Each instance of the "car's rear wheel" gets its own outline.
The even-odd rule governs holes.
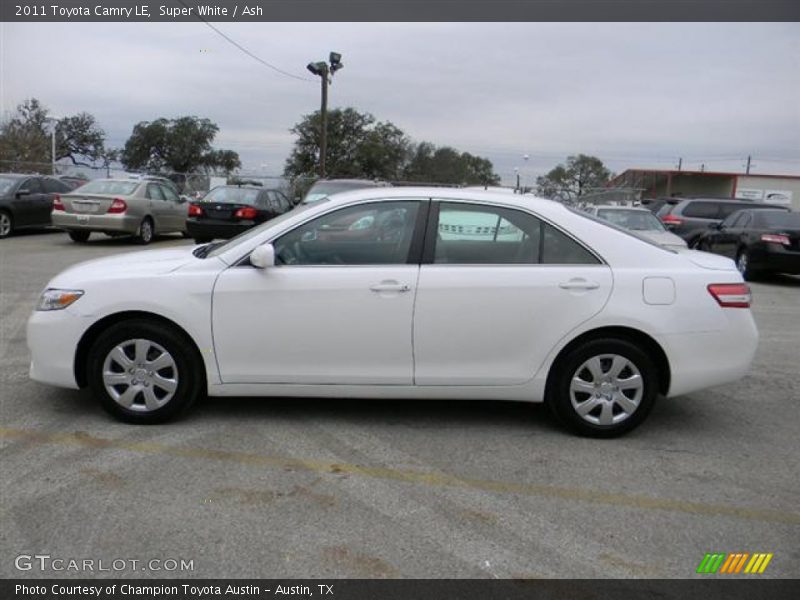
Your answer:
[[[4,210],[0,210],[0,239],[8,237],[13,231],[13,219],[10,213]]]
[[[139,227],[137,234],[137,241],[141,244],[145,245],[149,244],[152,240],[154,236],[154,230],[153,223],[150,217],[145,217],[142,221]]]
[[[114,324],[101,334],[90,349],[87,362],[87,377],[91,390],[108,412],[120,420],[138,424],[150,424],[163,422],[172,419],[188,408],[201,394],[205,380],[202,362],[195,348],[182,334],[161,324],[145,320],[132,320]]]
[[[575,348],[562,358],[556,368],[547,399],[548,405],[560,421],[579,434],[594,437],[613,437],[628,432],[640,424],[651,410],[658,392],[658,371],[650,357],[638,346],[628,340],[608,338],[592,340]]]
[[[68,234],[71,240],[78,243],[83,243],[87,242],[92,232],[86,231],[69,231]]]
[[[745,248],[741,248],[737,254],[736,263],[738,269],[744,280],[750,281],[756,278],[757,274],[751,266],[750,256],[748,252]]]

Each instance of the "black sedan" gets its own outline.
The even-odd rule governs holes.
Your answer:
[[[711,226],[702,235],[697,244],[698,249],[728,256],[736,260],[737,266],[745,279],[750,280],[761,274],[770,273],[779,273],[800,274],[800,213],[762,209],[758,210],[741,210],[732,214],[720,224]]]
[[[287,197],[280,190],[266,189],[252,185],[227,185],[216,187],[207,193],[200,201],[190,204],[186,226],[187,235],[194,238],[197,243],[206,243],[216,238],[228,239],[246,230],[288,211],[291,206]]]
[[[51,215],[54,199],[58,194],[69,192],[71,188],[65,183],[55,178],[47,176],[26,174],[8,174],[0,173],[0,238],[8,237],[14,230],[27,228],[47,226],[51,224]]]

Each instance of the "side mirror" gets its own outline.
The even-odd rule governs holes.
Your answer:
[[[19,189],[16,193],[16,198],[20,198],[23,196],[30,195],[31,191],[26,188],[22,188],[24,189]]]
[[[720,230],[724,228],[723,223],[719,222],[721,223],[713,223],[709,224],[709,228],[716,230]]]
[[[184,195],[180,195],[179,198],[179,203],[181,203],[182,204],[187,202],[190,201],[190,198]]]
[[[250,253],[250,263],[255,267],[259,269],[265,269],[275,265],[275,253],[273,245],[269,243],[257,247]]]

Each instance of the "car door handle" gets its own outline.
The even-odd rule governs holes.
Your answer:
[[[591,290],[599,288],[600,286],[598,283],[581,279],[572,279],[566,282],[559,283],[559,287],[562,289],[571,290]]]
[[[389,291],[398,292],[407,292],[411,289],[409,285],[400,283],[395,281],[384,281],[370,286],[370,290],[374,292],[385,292]]]

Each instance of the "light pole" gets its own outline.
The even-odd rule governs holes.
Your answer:
[[[524,154],[522,157],[524,162],[523,181],[522,179],[523,186],[520,193],[525,193],[527,182],[527,166],[529,158],[529,154]]]
[[[344,66],[341,62],[341,54],[332,51],[329,56],[329,64],[323,61],[311,63],[307,64],[307,69],[312,73],[320,77],[321,81],[321,116],[320,139],[319,143],[320,147],[320,151],[319,174],[320,178],[324,178],[326,174],[327,121],[327,89],[333,75]]]
[[[57,123],[60,119],[56,117],[46,117],[46,120],[52,121],[51,136],[51,161],[52,175],[55,176],[56,174],[56,127]]]
[[[517,167],[515,167],[514,170],[516,177],[516,182],[515,193],[521,193],[520,186],[520,169]]]

